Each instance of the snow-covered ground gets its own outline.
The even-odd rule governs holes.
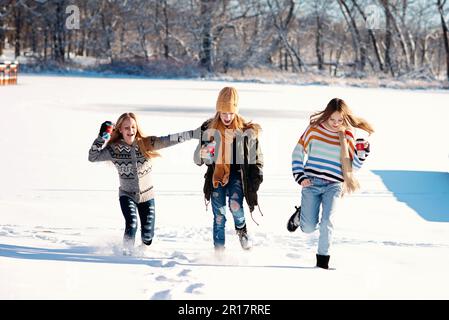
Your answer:
[[[215,99],[220,89],[230,83],[174,80],[115,79],[69,77],[22,76],[17,86],[0,87],[1,127],[0,141],[2,177],[0,187],[0,299],[449,299],[449,229],[449,153],[447,128],[449,92],[440,91],[409,91],[311,86],[267,85],[251,83],[232,83],[240,92],[240,108],[243,115],[261,124],[264,130],[261,140],[265,158],[265,177],[259,195],[263,218],[256,212],[254,216],[260,227],[247,214],[247,221],[255,246],[249,253],[241,249],[233,229],[232,218],[228,215],[226,250],[224,256],[215,256],[211,240],[212,212],[205,210],[202,193],[204,167],[198,167],[191,161],[196,142],[191,141],[162,151],[163,157],[155,161],[153,169],[156,191],[156,228],[153,246],[130,257],[121,256],[120,248],[124,225],[117,197],[118,179],[115,168],[111,164],[87,162],[87,152],[103,121],[116,119],[123,111],[137,112],[145,134],[160,135],[195,128],[214,113]],[[330,262],[335,271],[314,268],[318,234],[306,235],[298,231],[292,234],[286,230],[286,222],[300,201],[300,192],[291,175],[291,152],[313,111],[321,110],[332,97],[343,97],[356,113],[372,122],[377,131],[371,138],[372,154],[359,175],[362,185],[359,192],[343,199],[336,221],[335,240]]]

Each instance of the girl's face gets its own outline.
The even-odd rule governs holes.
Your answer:
[[[333,131],[337,132],[341,130],[343,125],[344,121],[343,117],[341,113],[337,111],[335,111],[329,118],[325,123],[327,127]]]
[[[130,145],[134,142],[136,136],[137,130],[137,125],[136,121],[132,118],[126,118],[122,123],[121,127],[119,128],[119,132],[121,133],[126,143]]]
[[[225,126],[229,126],[231,124],[235,117],[235,113],[225,113],[221,112],[220,114],[220,118],[223,123]]]

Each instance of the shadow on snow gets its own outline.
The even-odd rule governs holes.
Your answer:
[[[398,200],[405,203],[420,215],[424,220],[435,222],[449,222],[449,173],[445,172],[415,171],[383,170],[373,170],[373,173],[379,176],[385,185],[394,195]]]
[[[159,268],[170,268],[177,265],[181,266],[202,267],[239,267],[262,268],[313,269],[314,267],[279,265],[245,265],[222,263],[212,260],[211,263],[195,263],[195,261],[178,261],[178,255],[163,257],[140,257],[113,255],[103,255],[95,253],[96,248],[79,246],[63,249],[54,249],[12,245],[4,244],[0,244],[0,257],[20,259],[43,260],[48,260],[70,262],[101,263],[130,264],[139,264]]]

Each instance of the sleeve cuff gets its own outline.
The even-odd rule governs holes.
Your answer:
[[[306,179],[307,179],[307,177],[304,173],[300,172],[298,173],[294,173],[293,175],[295,179],[295,181],[299,184],[301,184],[302,181]]]

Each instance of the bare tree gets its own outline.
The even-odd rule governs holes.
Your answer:
[[[395,31],[395,35],[396,35],[399,41],[400,46],[402,50],[405,63],[405,67],[408,72],[409,70],[410,62],[409,49],[402,30],[397,22],[393,11],[398,11],[391,1],[385,0],[380,0],[381,4],[383,5],[386,17],[388,21],[389,27],[393,27]]]
[[[201,40],[200,61],[200,65],[205,68],[209,72],[213,72],[212,43],[213,39],[212,30],[212,19],[213,11],[217,3],[217,0],[200,0],[200,17],[202,26],[201,33]]]
[[[65,20],[65,0],[56,0],[55,3],[55,15],[53,35],[54,53],[54,57],[57,62],[63,63],[65,58],[65,40],[64,42],[65,34],[65,28],[64,24]]]
[[[274,27],[276,28],[277,32],[279,38],[274,40],[271,51],[272,50],[277,47],[281,43],[282,43],[287,53],[290,57],[292,61],[295,60],[297,64],[292,64],[293,70],[297,71],[303,68],[304,64],[298,52],[294,48],[290,42],[288,36],[290,26],[294,16],[295,4],[294,0],[287,0],[283,7],[276,0],[276,8],[274,8],[273,3],[269,0],[267,0],[267,4],[268,4],[273,21]],[[286,10],[284,13],[284,8],[288,8]]]
[[[379,67],[379,68],[382,72],[384,69],[384,63],[381,54],[379,45],[373,29],[369,27],[368,32],[369,36],[372,42],[373,47],[376,59],[378,63]],[[366,25],[367,23],[367,18],[364,11],[356,0],[352,0],[352,2],[362,17]]]
[[[348,5],[347,0],[338,0],[342,12],[345,17],[348,24],[350,28],[353,39],[353,44],[356,55],[355,56],[355,64],[360,71],[364,71],[366,63],[367,57],[366,47],[364,41],[363,41],[358,27],[355,18],[354,14]]]
[[[386,68],[385,71],[386,72],[390,71],[393,77],[395,74],[393,67],[391,56],[392,41],[391,20],[391,14],[388,14],[387,9],[388,11],[388,6],[384,6],[385,18],[385,28],[386,32],[385,37],[385,55],[384,59]]]
[[[316,23],[315,42],[315,48],[317,59],[317,65],[319,70],[323,70],[324,68],[324,56],[322,43],[323,31],[323,19],[322,15],[324,10],[324,6],[327,1],[324,1],[324,5],[323,3],[319,1],[315,1],[314,4],[314,11]]]
[[[0,55],[2,55],[5,47],[6,35],[6,30],[5,30],[8,26],[8,18],[11,14],[11,10],[14,8],[11,4],[11,0],[7,1],[3,1],[0,6]]]
[[[15,1],[14,2],[14,10],[15,40],[15,57],[17,58],[21,53],[21,44],[22,24],[22,15],[23,15],[21,6]]]
[[[20,0],[0,0],[0,53],[32,56],[37,63],[75,63],[67,60],[73,55],[97,58],[99,63],[113,63],[117,66],[123,66],[120,62],[133,63],[145,70],[147,65],[180,70],[191,67],[196,72],[200,69],[209,72],[227,72],[231,70],[243,72],[249,68],[277,68],[283,72],[321,72],[328,68],[330,76],[341,76],[356,71],[358,76],[383,73],[396,77],[436,77],[446,61],[445,74],[449,75],[449,36],[447,16],[448,0],[264,0],[187,0],[183,1],[167,0],[60,0],[42,1]],[[74,3],[80,8],[80,30],[68,30],[65,26],[66,6]],[[368,27],[370,19],[368,5],[377,7],[380,11],[382,28],[372,29]]]
[[[169,38],[169,24],[168,11],[168,7],[167,0],[162,0],[163,10],[163,21],[164,29],[163,34],[164,34],[162,42],[163,42],[163,46],[164,50],[163,49],[165,59],[169,59],[169,42],[168,44]]]
[[[448,26],[446,20],[445,22],[444,10],[444,6],[446,2],[446,0],[437,0],[437,5],[440,16],[442,31],[442,36],[443,38],[446,55],[446,73],[447,79],[449,82],[449,43]]]

